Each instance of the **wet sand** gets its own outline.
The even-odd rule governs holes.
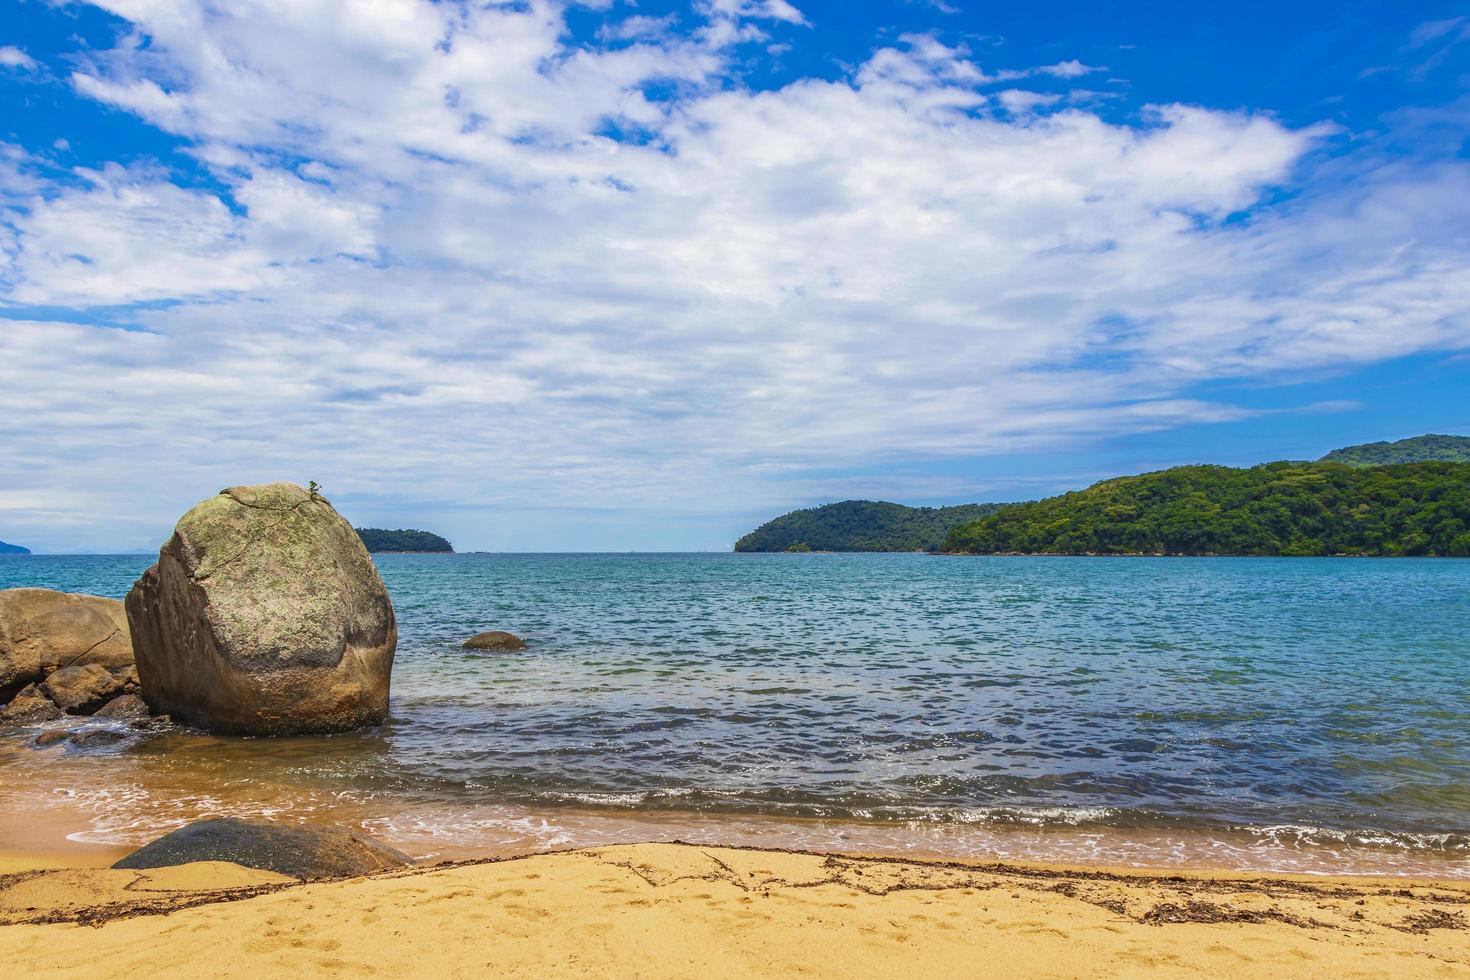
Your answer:
[[[614,846],[417,869],[337,882],[304,884],[227,864],[201,864],[147,871],[66,868],[8,874],[0,879],[0,958],[19,976],[251,977],[283,975],[765,976],[1262,976],[1470,976],[1470,887],[1462,883],[1262,876],[1221,873],[1166,874],[1022,865],[935,863],[668,844]]]

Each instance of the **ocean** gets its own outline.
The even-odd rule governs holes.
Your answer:
[[[376,730],[329,737],[228,740],[178,728],[142,733],[102,720],[67,719],[59,727],[117,725],[118,742],[36,748],[34,727],[0,734],[0,835],[132,846],[197,817],[222,813],[351,823],[418,856],[451,857],[652,839],[951,857],[1470,877],[1470,561],[1381,559],[939,557],[922,555],[596,554],[377,555],[400,625],[389,722]],[[0,587],[39,586],[122,597],[150,556],[37,556],[0,560]],[[458,643],[487,628],[522,634],[529,649],[508,653],[466,652]]]

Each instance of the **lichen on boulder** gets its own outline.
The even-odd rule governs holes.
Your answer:
[[[194,507],[180,519],[158,562],[136,583],[125,601],[133,635],[142,696],[152,711],[219,733],[269,735],[343,731],[384,721],[397,629],[390,600],[374,565],[352,526],[321,496],[289,482],[230,488]]]

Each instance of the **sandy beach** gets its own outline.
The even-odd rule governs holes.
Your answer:
[[[139,872],[77,866],[76,860],[7,859],[0,882],[0,956],[17,976],[223,977],[407,975],[618,976],[1241,976],[1470,976],[1470,886],[1458,883],[1197,873],[1173,874],[1036,866],[935,863],[647,843],[413,869],[367,878],[305,884],[271,873],[211,862]]]

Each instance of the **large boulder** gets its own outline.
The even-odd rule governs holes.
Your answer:
[[[332,827],[293,827],[229,818],[214,818],[193,823],[161,837],[115,863],[112,868],[132,870],[164,867],[203,861],[221,861],[307,880],[360,876],[410,865],[412,861],[407,855],[353,831]]]
[[[124,604],[116,600],[38,588],[0,589],[0,690],[13,689],[42,680],[59,668],[93,663],[110,670],[124,670],[134,661]]]
[[[292,483],[232,487],[194,507],[180,519],[157,564],[144,573],[126,598],[142,695],[153,712],[220,733],[267,735],[344,731],[385,720],[397,627],[387,592],[357,533],[325,499]]]

